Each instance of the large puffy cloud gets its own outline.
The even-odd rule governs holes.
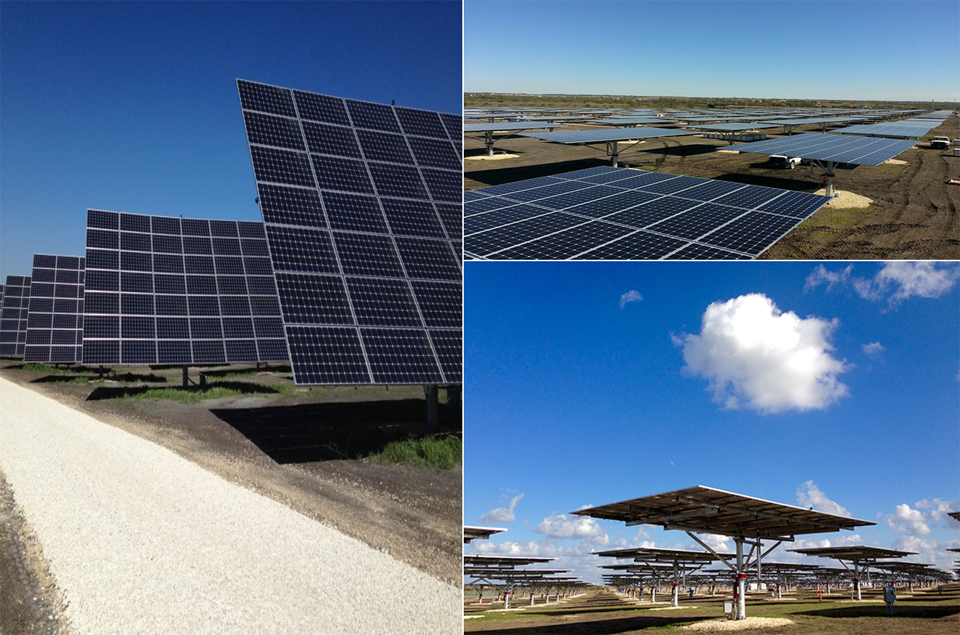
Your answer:
[[[800,485],[797,490],[796,495],[800,507],[808,508],[812,508],[817,511],[845,517],[852,517],[852,513],[837,503],[826,496],[812,480],[808,480]]]
[[[492,510],[480,517],[480,521],[484,523],[505,523],[515,521],[515,515],[514,510],[518,502],[525,496],[521,493],[512,498],[508,507],[498,508]]]
[[[917,502],[913,507],[906,503],[897,505],[892,513],[883,517],[884,522],[893,530],[899,533],[906,533],[918,536],[924,536],[932,532],[930,527],[948,526],[948,512],[960,509],[960,501],[935,498],[931,500],[925,499]]]
[[[563,539],[572,538],[605,538],[606,534],[594,518],[579,516],[570,516],[554,512],[551,516],[545,518],[533,531],[551,538]]]
[[[836,377],[848,369],[848,365],[830,355],[833,348],[828,340],[840,323],[836,320],[827,320],[812,316],[803,319],[792,312],[783,312],[764,294],[748,294],[723,302],[712,303],[704,312],[700,333],[673,338],[682,347],[686,373],[707,378],[714,400],[728,409],[748,408],[767,413],[795,410],[824,409],[848,393],[847,387]]]

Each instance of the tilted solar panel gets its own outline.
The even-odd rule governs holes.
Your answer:
[[[751,152],[763,154],[780,154],[813,160],[862,165],[876,166],[898,155],[914,146],[915,141],[893,139],[825,134],[800,134],[792,136],[730,146],[723,149],[730,151]]]
[[[462,122],[460,116],[346,99],[238,80],[240,98],[273,264],[276,273],[295,381],[299,384],[457,384],[461,383],[462,312]]]
[[[520,136],[525,136],[562,144],[580,144],[599,143],[609,141],[626,141],[632,139],[692,135],[697,133],[685,130],[657,128],[652,127],[642,128],[620,129],[600,129],[521,133]]]
[[[84,258],[76,256],[34,254],[24,362],[70,363],[82,361],[82,344],[84,281],[85,269]]]
[[[504,122],[500,123],[483,123],[477,124],[469,123],[463,125],[463,132],[476,132],[522,130],[543,129],[550,129],[562,127],[562,124],[553,124],[538,122]]]
[[[834,133],[864,135],[872,135],[886,137],[919,138],[931,130],[941,125],[941,121],[929,120],[918,121],[914,120],[902,120],[904,121],[866,125],[855,125],[834,130]]]
[[[257,222],[187,219],[93,210],[88,210],[87,221],[82,363],[87,364],[122,364],[197,365],[288,360],[276,287],[263,224]]]
[[[829,197],[737,183],[610,167],[600,167],[470,191],[465,204],[465,251],[475,257],[489,259],[597,259],[750,259],[759,255],[830,200]]]
[[[9,357],[22,358],[24,354],[29,307],[31,278],[27,276],[16,276],[8,275],[4,287],[4,293],[2,307],[0,311],[0,357]]]

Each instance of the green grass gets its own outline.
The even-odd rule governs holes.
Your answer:
[[[65,369],[45,364],[31,363],[23,364],[23,370],[31,372],[52,373],[62,374],[67,371]]]
[[[204,390],[176,388],[151,388],[145,391],[132,394],[126,398],[139,400],[154,399],[174,401],[181,403],[198,403],[202,401],[242,395],[242,391],[213,384]]]
[[[462,442],[459,438],[452,436],[443,437],[426,437],[418,439],[407,439],[390,443],[385,446],[381,452],[373,454],[368,457],[373,463],[388,464],[399,464],[442,469],[451,469],[462,463]]]

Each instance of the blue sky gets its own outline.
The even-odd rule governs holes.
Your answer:
[[[748,2],[534,2],[465,0],[464,86],[466,91],[738,97],[924,100],[960,100],[960,40],[953,36],[960,31],[960,4],[953,1],[792,2],[782,1]]]
[[[47,3],[3,1],[0,7],[0,276],[30,273],[33,252],[80,254],[84,248],[85,210],[89,207],[205,218],[259,219],[255,184],[246,143],[235,81],[237,77],[335,95],[459,113],[462,101],[462,15],[460,2],[305,3]]]
[[[922,552],[922,561],[950,565],[944,547],[960,547],[957,522],[945,517],[946,510],[960,510],[960,304],[956,263],[469,263],[465,268],[465,523],[509,528],[507,533],[474,543],[471,552],[560,557],[558,564],[596,581],[600,578],[589,552],[619,546],[696,546],[684,533],[569,516],[572,510],[699,485],[870,520],[879,524],[851,533],[817,535],[796,545],[874,544]],[[770,560],[787,561],[792,555],[778,550]]]

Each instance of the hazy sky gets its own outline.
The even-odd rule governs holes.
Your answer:
[[[551,568],[570,569],[592,581],[601,579],[593,551],[628,546],[700,548],[682,532],[570,516],[573,510],[700,485],[877,522],[872,528],[810,536],[774,551],[770,561],[799,560],[783,549],[822,544],[868,544],[920,552],[914,559],[950,568],[960,525],[945,514],[960,509],[960,389],[960,301],[958,264],[916,263],[646,263],[467,263],[465,267],[465,523],[508,528],[508,532],[471,545],[466,552],[559,557]]]
[[[960,3],[953,1],[814,2],[810,1],[616,2],[545,2],[465,0],[465,91],[742,97],[907,100],[960,100]]]
[[[235,81],[240,78],[352,98],[459,113],[462,105],[461,8],[458,2],[332,3],[302,2],[52,3],[4,1],[0,5],[0,284],[7,274],[30,275],[33,253],[82,254],[85,246],[85,223],[87,207],[185,217],[260,220],[254,178]]]

